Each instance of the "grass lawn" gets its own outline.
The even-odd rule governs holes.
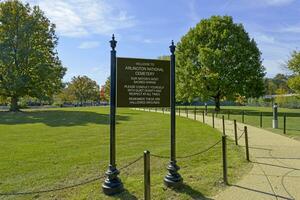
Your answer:
[[[238,122],[242,122],[242,111],[245,111],[244,123],[254,126],[259,127],[260,125],[260,113],[262,112],[263,116],[262,125],[263,128],[278,134],[283,134],[283,116],[285,113],[287,117],[286,130],[286,135],[295,139],[300,140],[300,109],[296,109],[278,108],[279,115],[278,119],[279,125],[278,129],[272,129],[272,122],[273,116],[271,107],[259,107],[237,106],[221,106],[221,114],[218,115],[218,117],[222,117],[223,114],[226,120],[228,117],[228,113],[230,113],[230,119],[232,120],[236,119]],[[190,114],[193,114],[194,107],[188,107]],[[214,109],[214,107],[209,106],[209,115]],[[196,108],[203,110],[205,106],[200,106]],[[185,109],[185,106],[180,108]],[[184,110],[183,111],[184,115]]]
[[[22,192],[60,187],[80,182],[103,174],[107,170],[109,155],[109,108],[90,107],[92,108],[72,108],[37,110],[26,110],[21,113],[0,112],[0,193],[7,192]],[[191,199],[215,195],[222,187],[221,144],[201,155],[186,159],[178,159],[178,164],[181,168],[180,172],[184,179],[184,187],[176,191],[168,189],[163,185],[163,177],[167,174],[166,167],[169,160],[151,157],[151,194],[153,199]],[[142,155],[143,151],[147,149],[152,153],[162,155],[169,155],[170,141],[169,137],[170,133],[169,128],[170,120],[169,115],[126,109],[118,109],[117,116],[117,162],[119,168]],[[124,199],[143,199],[143,161],[141,160],[121,172],[120,177],[124,183],[125,191],[121,194],[111,197],[104,196],[101,189],[102,180],[74,188],[49,193],[21,196],[0,196],[0,199]],[[220,132],[204,124],[178,116],[177,121],[177,155],[182,156],[203,150],[220,140]],[[233,183],[252,167],[244,160],[244,152],[240,147],[236,147],[231,140],[228,147],[229,182]]]

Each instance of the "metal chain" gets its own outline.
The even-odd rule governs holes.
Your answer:
[[[239,136],[237,140],[240,140],[241,139],[245,132],[244,130],[240,136]]]
[[[150,156],[157,157],[158,158],[169,159],[171,157],[167,156],[163,156],[155,154],[152,154],[151,152]]]
[[[123,170],[134,164],[143,158],[143,156],[141,156],[139,157],[126,165],[120,168],[119,169],[119,170]]]
[[[45,193],[53,192],[63,190],[72,188],[88,184],[104,178],[105,178],[105,175],[101,175],[103,176],[98,176],[98,177],[75,184],[67,186],[65,186],[57,188],[41,190],[37,191],[21,192],[16,192],[0,193],[0,196],[10,196],[25,195],[29,195]],[[123,170],[127,168],[137,162],[143,158],[143,156],[141,156],[126,165],[120,168],[119,170]]]
[[[188,158],[199,155],[208,151],[213,148],[221,142],[223,140],[220,140],[214,144],[206,149],[201,151],[197,153],[192,154],[185,156],[177,156],[177,158],[181,159]]]
[[[220,140],[214,144],[206,149],[203,150],[199,152],[192,154],[184,156],[177,156],[176,158],[180,159],[189,158],[194,156],[199,155],[208,151],[213,148],[221,142],[223,140]],[[159,158],[169,159],[171,157],[167,156],[163,156],[155,154],[150,154],[151,156]]]
[[[49,189],[36,191],[22,192],[16,192],[4,193],[0,193],[0,196],[10,196],[25,195],[29,195],[45,193],[53,192],[63,190],[72,188],[88,184],[96,181],[101,179],[105,177],[105,175],[104,175],[97,177],[83,182],[71,185],[58,188]]]

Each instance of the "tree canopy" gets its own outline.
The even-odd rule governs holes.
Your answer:
[[[250,97],[257,97],[263,94],[264,89],[263,78],[265,74],[261,59],[261,54],[254,40],[250,38],[242,25],[234,23],[232,17],[228,16],[212,16],[211,18],[202,20],[195,27],[190,29],[187,34],[183,36],[177,46],[176,54],[177,58],[177,100],[192,101],[196,98],[208,99],[213,98],[216,104],[216,110],[220,110],[220,100],[223,99],[233,100],[239,96]]]
[[[287,63],[287,68],[293,72],[293,76],[288,80],[288,84],[290,88],[294,90],[296,92],[300,93],[300,51],[293,51],[291,55],[291,57]]]
[[[82,105],[82,104],[87,102],[88,101],[98,101],[100,98],[100,88],[98,84],[93,80],[86,76],[76,76],[78,77],[73,77],[70,83],[68,83],[67,89],[68,93],[75,97],[76,100]]]
[[[38,6],[30,7],[29,4],[24,4],[18,0],[5,1],[0,3],[0,96],[12,99],[10,108],[13,112],[18,110],[18,99],[27,95],[33,97],[41,98],[45,96],[49,97],[62,88],[62,79],[66,70],[62,65],[55,48],[58,43],[58,39],[55,33],[55,25],[51,23]]]

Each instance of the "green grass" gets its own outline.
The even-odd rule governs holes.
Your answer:
[[[287,123],[286,124],[286,133],[285,135],[295,139],[300,140],[300,109],[278,108],[279,115],[278,119],[279,125],[278,129],[272,129],[272,122],[273,116],[271,107],[261,107],[239,106],[222,106],[221,111],[218,117],[222,117],[223,114],[226,120],[228,117],[228,113],[230,113],[230,119],[232,120],[236,119],[238,122],[242,122],[242,111],[245,111],[244,123],[248,124],[253,126],[260,127],[260,113],[263,112],[262,128],[279,134],[283,134],[283,116],[285,113],[287,117],[286,119]],[[194,107],[188,107],[190,114],[193,114]],[[214,108],[214,107],[208,106],[210,116]],[[204,107],[203,106],[199,106],[198,109],[203,111]],[[185,109],[185,107],[181,107],[181,109]]]
[[[102,175],[107,170],[109,155],[109,108],[73,108],[38,110],[27,110],[21,113],[0,112],[0,192],[22,192],[52,188],[69,185]],[[163,179],[166,174],[166,167],[169,159],[162,159],[151,157],[151,194],[153,199],[191,199],[214,195],[223,188],[222,181],[221,146],[219,145],[208,152],[188,159],[178,159],[178,164],[181,168],[180,172],[184,179],[184,187],[176,191],[168,189],[163,185]],[[170,119],[168,115],[125,109],[118,109],[117,116],[117,162],[119,168],[142,155],[143,151],[147,149],[152,153],[162,155],[169,155],[170,139]],[[104,196],[101,190],[102,180],[70,189],[55,192],[23,196],[0,196],[0,199],[124,199],[143,199],[143,161],[141,160],[125,170],[122,170],[120,176],[126,189],[124,193],[111,197]],[[220,132],[206,125],[189,119],[177,117],[177,155],[182,156],[203,150],[220,140]],[[243,174],[252,166],[245,161],[243,149],[235,146],[231,140],[228,147],[229,180],[232,184]]]

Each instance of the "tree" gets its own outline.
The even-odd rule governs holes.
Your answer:
[[[292,92],[289,86],[288,87],[288,82],[289,76],[282,74],[278,73],[274,78],[265,78],[264,82],[265,86],[265,94],[270,95],[274,95],[278,89],[284,89],[287,93],[291,93]]]
[[[289,87],[293,90],[299,94],[300,92],[300,75],[296,76],[294,76],[289,79],[288,82]]]
[[[78,77],[73,77],[71,81],[68,85],[68,90],[75,96],[76,100],[80,102],[81,106],[84,102],[85,103],[88,101],[98,101],[100,98],[100,89],[98,84],[87,76],[76,76]]]
[[[59,99],[59,100],[61,104],[68,103],[74,103],[74,102],[76,99],[75,95],[71,89],[70,90],[69,85],[70,84],[66,83],[64,88],[62,89],[60,93],[58,93],[55,97],[55,99]]]
[[[50,97],[62,87],[62,79],[66,70],[62,65],[55,49],[58,43],[58,39],[55,33],[55,25],[48,20],[38,6],[30,7],[29,4],[24,4],[18,0],[5,1],[0,3],[0,96],[9,97],[11,101],[10,111],[19,111],[18,102],[19,98],[27,95],[33,97],[42,98],[46,96]]]
[[[104,88],[105,98],[108,102],[110,99],[110,77],[108,77],[105,83]]]
[[[287,68],[293,72],[293,76],[288,80],[288,84],[290,88],[294,90],[296,92],[300,93],[300,51],[293,51],[291,55],[291,57],[287,63]]]
[[[183,36],[177,46],[176,54],[177,56],[177,100],[191,101],[196,98],[199,97],[205,100],[212,98],[215,102],[216,110],[220,110],[220,99],[234,100],[237,96],[252,97],[257,97],[263,94],[264,89],[263,78],[265,74],[261,59],[261,54],[254,40],[249,38],[249,36],[242,25],[234,23],[231,16],[212,16],[211,18],[202,20],[195,27],[190,29],[187,34]]]

